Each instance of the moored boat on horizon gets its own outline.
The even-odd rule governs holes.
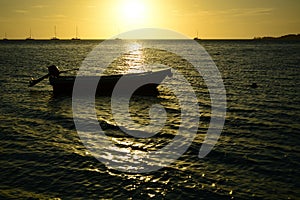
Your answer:
[[[76,36],[73,38],[70,39],[74,41],[75,40],[76,41],[77,40],[81,40],[78,36],[78,27],[76,27]]]
[[[1,40],[5,41],[8,41],[7,34],[5,31],[5,35],[3,39]]]
[[[27,41],[31,41],[35,40],[32,36],[31,32],[31,28],[30,27],[29,35],[30,36],[25,39]]]
[[[60,40],[56,35],[56,26],[54,26],[54,37],[53,37],[49,40],[55,41]]]

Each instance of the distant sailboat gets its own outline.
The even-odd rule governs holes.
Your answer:
[[[80,38],[78,38],[78,27],[76,25],[76,37],[71,39],[72,40],[80,40]]]
[[[198,30],[197,32],[197,36],[193,39],[196,41],[200,40],[200,38],[198,36]]]
[[[30,41],[35,39],[32,38],[31,29],[30,27],[30,29],[30,33],[29,37],[24,40]]]
[[[56,37],[56,26],[54,26],[54,37],[50,39],[53,40],[58,40],[60,39]]]
[[[6,31],[5,33],[5,38],[4,36],[3,41],[7,41],[8,40]]]

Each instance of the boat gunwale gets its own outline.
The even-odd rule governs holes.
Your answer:
[[[105,74],[92,76],[86,75],[73,75],[61,76],[55,77],[51,76],[48,78],[55,79],[67,79],[84,78],[103,78],[101,77],[108,78],[120,78],[124,76],[128,77],[132,76],[135,77],[151,75],[155,74],[166,73],[171,73],[171,68],[166,68],[162,69],[158,69],[150,71],[148,71],[137,73],[112,74]]]

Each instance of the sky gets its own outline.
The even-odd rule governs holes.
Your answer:
[[[172,30],[180,33],[190,38],[197,36],[203,39],[245,39],[262,36],[279,36],[287,34],[296,34],[300,33],[300,0],[0,0],[0,38],[6,37],[13,39],[22,39],[30,36],[30,31],[33,38],[38,39],[48,39],[54,36],[54,27],[56,27],[56,37],[63,39],[69,39],[76,36],[76,28],[78,31],[78,37],[85,39],[106,39],[123,32],[141,28],[160,28]]]

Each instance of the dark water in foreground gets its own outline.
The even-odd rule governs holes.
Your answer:
[[[61,41],[57,42],[43,41],[26,42],[22,41],[0,41],[0,48],[0,195],[0,199],[100,199],[104,198],[163,199],[300,199],[300,150],[299,146],[300,142],[300,86],[299,82],[300,72],[300,42],[262,41],[201,41],[221,72],[227,93],[227,114],[225,126],[219,141],[210,154],[202,160],[197,157],[210,120],[210,104],[209,95],[205,86],[199,79],[199,75],[191,76],[189,80],[195,90],[201,111],[201,120],[195,140],[186,153],[170,166],[155,172],[144,174],[125,173],[108,168],[94,158],[82,143],[76,131],[73,121],[71,98],[66,96],[54,97],[47,80],[32,88],[27,87],[29,77],[40,77],[47,73],[46,65],[54,64],[63,69],[71,69],[79,67],[86,56],[100,41]],[[148,150],[154,150],[166,144],[173,138],[180,123],[180,107],[172,95],[162,88],[158,97],[137,97],[132,100],[131,109],[132,118],[142,124],[148,122],[147,109],[153,102],[162,104],[168,112],[168,122],[161,135],[153,140],[140,140],[132,142],[130,138],[125,138],[118,129],[108,129],[107,134],[114,138],[114,142],[126,149],[141,150],[146,146]],[[135,51],[113,64],[119,70],[135,69],[148,60],[153,60],[170,65],[187,66],[184,60],[164,54],[166,52],[148,49],[141,51]],[[97,115],[105,122],[111,122],[110,105],[110,97],[96,97]],[[184,41],[159,41],[168,44],[184,45]],[[191,74],[188,67],[181,67],[181,73]],[[248,86],[255,82],[259,87],[255,89]],[[143,44],[141,40],[136,44]]]

